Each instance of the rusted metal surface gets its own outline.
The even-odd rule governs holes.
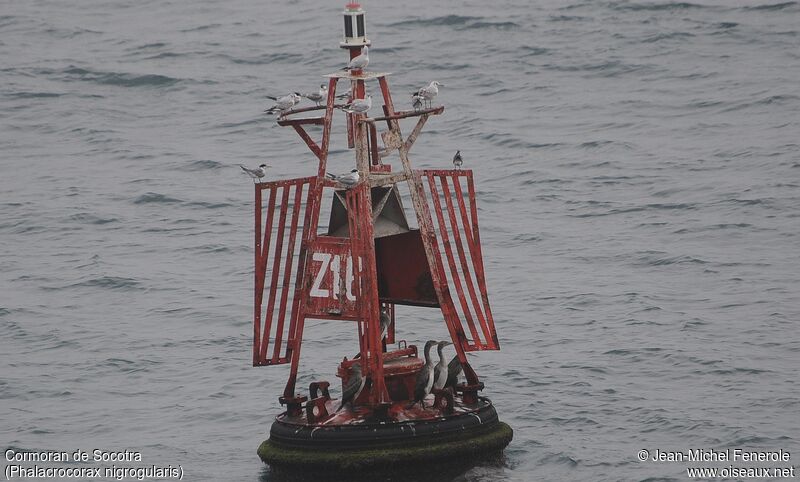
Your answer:
[[[365,119],[365,122],[373,123],[375,122],[391,120],[397,120],[407,118],[442,114],[444,110],[444,105],[432,108],[415,111],[405,111],[395,112],[381,117],[369,118]]]
[[[361,273],[356,282],[360,316],[364,334],[361,352],[367,364],[365,374],[371,378],[370,404],[374,406],[388,401],[383,374],[383,348],[380,329],[378,292],[376,278],[373,226],[371,219],[371,199],[369,185],[363,182],[348,191],[346,196],[350,226],[350,236],[353,258],[364,260]]]
[[[305,117],[307,118],[291,119],[280,119],[276,121],[278,125],[283,126],[291,126],[314,125],[324,125],[324,117]]]
[[[302,204],[304,190],[308,194],[314,178],[301,178],[290,180],[255,184],[256,198],[255,287],[254,306],[254,332],[253,365],[281,364],[288,362],[288,356],[284,350],[284,342],[288,334],[286,320],[294,266],[296,262],[295,255],[299,219],[303,210],[307,207]],[[269,271],[270,287],[266,307],[264,307],[264,289]],[[266,206],[263,206],[264,191],[268,192]],[[272,354],[268,355],[272,340]]]
[[[437,250],[440,242],[447,261],[446,277],[455,288],[462,315],[453,322],[466,321],[471,337],[465,340],[463,347],[466,351],[479,350],[499,350],[499,344],[485,289],[485,282],[480,243],[475,241],[475,234],[478,230],[477,209],[466,210],[462,184],[462,178],[473,195],[468,201],[472,209],[475,205],[472,170],[425,170],[420,174],[428,180],[429,195],[434,207],[433,212],[437,222]],[[457,216],[455,209],[457,203],[459,212]],[[452,312],[457,312],[454,305]],[[480,297],[475,293],[482,292]]]
[[[326,236],[315,237],[309,244],[309,257],[304,285],[303,295],[305,303],[303,310],[303,316],[315,318],[320,317],[326,318],[333,317],[348,320],[359,320],[360,312],[357,302],[357,289],[360,272],[363,268],[363,260],[352,255],[350,239]]]
[[[340,416],[332,413],[326,382],[311,385],[310,398],[295,392],[305,320],[309,318],[350,321],[358,334],[360,357],[342,362],[338,375],[345,380],[356,362],[371,382],[354,403],[355,412],[367,405],[375,416],[412,416],[393,405],[412,397],[415,375],[423,363],[414,346],[387,352],[386,345],[398,342],[396,305],[439,307],[468,382],[455,388],[459,395],[442,392],[437,395],[438,413],[451,413],[454,403],[475,403],[482,385],[466,358],[467,351],[500,349],[488,300],[480,242],[472,171],[414,170],[408,155],[430,116],[444,113],[443,105],[415,111],[395,111],[386,73],[342,71],[328,75],[328,95],[324,106],[301,107],[281,114],[277,124],[292,127],[319,161],[316,176],[256,184],[254,330],[253,365],[290,364],[290,374],[281,400],[291,417],[305,418],[309,424],[324,423]],[[325,177],[334,112],[344,105],[336,103],[336,90],[340,78],[352,88],[351,98],[365,98],[367,81],[378,81],[380,92],[372,98],[375,109],[382,98],[383,117],[368,118],[365,114],[345,113],[348,145],[355,149],[355,162],[361,181],[347,189]],[[407,182],[419,230],[410,230],[394,184]],[[329,236],[318,235],[319,218],[326,191],[341,200],[332,209]],[[396,149],[402,169],[394,172],[382,160]],[[408,137],[403,137],[399,120],[418,118]],[[385,338],[380,331],[380,310],[386,310],[391,320]],[[305,125],[322,125],[322,137],[318,142],[306,130]],[[296,114],[325,110],[322,117],[290,118]],[[361,53],[361,48],[349,48],[351,58]],[[378,146],[379,134],[384,148]]]
[[[420,231],[416,230],[401,234],[376,240],[376,260],[380,299],[384,301],[405,305],[418,306],[438,307],[439,303],[431,275],[431,270],[421,238]],[[402,256],[397,255],[402,252]]]
[[[352,72],[342,71],[326,74],[325,77],[334,79],[357,80],[370,80],[391,75],[391,72],[366,72],[354,70]],[[360,48],[356,55],[360,55]]]

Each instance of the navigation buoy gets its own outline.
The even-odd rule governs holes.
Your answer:
[[[513,430],[500,420],[490,399],[479,394],[485,387],[465,356],[468,351],[499,350],[499,343],[488,299],[480,237],[473,173],[471,169],[413,169],[409,154],[428,118],[444,113],[444,105],[397,111],[390,92],[387,73],[345,68],[328,75],[327,97],[314,106],[297,106],[279,113],[277,124],[294,128],[319,161],[317,172],[309,177],[255,183],[255,270],[253,366],[290,365],[289,378],[279,402],[286,408],[272,423],[269,437],[258,449],[258,455],[275,470],[316,474],[403,470],[453,467],[462,469],[483,458],[500,454],[513,437]],[[306,319],[350,321],[358,334],[358,347],[342,346],[346,356],[335,371],[341,382],[343,399],[332,398],[329,381],[311,382],[307,393],[301,393],[296,386]],[[425,368],[420,348],[401,339],[403,323],[395,308],[402,305],[440,309],[456,355],[449,362],[436,358]],[[326,176],[333,114],[346,116],[348,146],[355,151],[355,170],[346,176]],[[365,13],[359,4],[351,3],[344,8],[345,30],[341,47],[349,49],[352,61],[371,43],[366,36]],[[410,228],[397,186],[407,183],[418,228]],[[332,204],[327,233],[319,233],[320,206],[328,198]],[[340,82],[350,87],[349,109],[336,101]],[[361,109],[351,107],[366,97],[365,84],[372,83],[373,102]],[[306,130],[308,125],[322,126],[322,139],[317,143]],[[400,120],[417,120],[408,137],[402,135]],[[384,160],[397,152],[400,165],[396,171]],[[437,354],[450,343],[438,343]]]

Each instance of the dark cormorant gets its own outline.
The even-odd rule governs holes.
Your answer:
[[[463,370],[460,360],[458,358],[457,354],[448,364],[447,370],[448,370],[447,380],[444,387],[455,387],[458,382],[458,377]]]
[[[435,365],[434,372],[434,381],[433,388],[440,390],[444,387],[448,378],[448,365],[445,361],[442,348],[453,343],[446,341],[439,341],[437,348],[439,358],[439,362]]]
[[[341,410],[346,403],[352,403],[358,396],[364,387],[366,379],[362,374],[360,363],[357,363],[352,366],[352,373],[347,383],[343,388],[341,403],[340,407],[337,410],[337,412]]]
[[[425,364],[418,373],[417,376],[415,385],[414,398],[412,406],[418,402],[421,402],[424,409],[424,399],[431,391],[434,380],[434,364],[430,354],[431,348],[438,343],[434,340],[430,340],[426,342],[424,350]]]

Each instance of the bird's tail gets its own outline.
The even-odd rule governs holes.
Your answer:
[[[276,101],[277,101],[277,97],[267,95],[266,97],[269,99]]]
[[[248,172],[248,170],[244,165],[240,164],[238,164],[241,169],[245,172]]]
[[[330,173],[326,173],[326,177],[330,179],[336,179],[336,176],[335,175]]]

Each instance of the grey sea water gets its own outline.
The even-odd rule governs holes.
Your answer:
[[[371,69],[390,72],[396,103],[407,102],[404,93],[436,79],[446,84],[437,100],[447,107],[444,115],[430,120],[411,154],[416,167],[447,167],[456,148],[475,172],[489,292],[503,350],[471,357],[500,413],[516,432],[503,464],[475,467],[455,479],[461,481],[600,480],[687,480],[685,462],[639,462],[637,451],[738,448],[791,451],[794,466],[800,456],[800,409],[797,372],[800,361],[800,4],[793,1],[472,1],[447,2],[366,0]],[[342,3],[307,1],[8,0],[0,4],[0,440],[4,450],[140,450],[145,465],[182,465],[186,481],[274,480],[254,453],[276,413],[288,368],[251,368],[252,238],[252,185],[235,164],[271,163],[273,177],[297,177],[314,173],[316,161],[295,133],[262,114],[268,95],[315,90],[325,74],[343,67],[346,55],[339,47]],[[320,321],[307,328],[301,384],[334,376],[336,362],[353,351],[352,325]],[[436,312],[400,308],[399,333],[413,344],[445,332]],[[349,170],[353,156],[339,134],[332,146],[331,171]]]

